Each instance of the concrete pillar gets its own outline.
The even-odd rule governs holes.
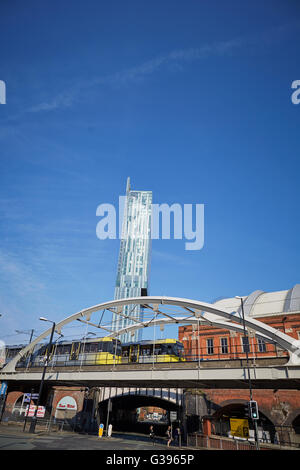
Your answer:
[[[291,436],[294,432],[293,427],[291,426],[283,426],[285,427],[279,426],[275,426],[275,428],[276,436],[278,440],[278,444],[290,446],[292,441]]]

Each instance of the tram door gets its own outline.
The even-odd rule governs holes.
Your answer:
[[[73,342],[72,344],[70,356],[70,360],[77,360],[79,355],[79,352],[81,343],[79,342]]]
[[[139,362],[139,345],[131,345],[130,348],[129,357],[129,361],[132,362]]]

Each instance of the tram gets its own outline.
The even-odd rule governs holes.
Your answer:
[[[48,363],[49,366],[61,366],[92,365],[115,364],[121,363],[121,343],[118,339],[107,337],[101,337],[103,338],[80,340],[82,341],[62,341],[58,343],[52,343]],[[36,367],[43,366],[47,357],[48,349],[49,345],[45,344],[46,345],[39,345],[21,361],[19,363],[16,367],[24,367],[25,363],[29,367]]]
[[[160,339],[156,340],[146,340],[133,343],[122,343],[122,363],[131,363],[138,362],[136,363],[171,362],[176,362],[185,361],[183,354],[184,348],[182,343],[175,339]]]
[[[51,347],[48,363],[49,366],[62,367],[66,366],[120,364],[131,363],[176,362],[185,361],[183,354],[184,349],[182,343],[175,339],[167,339],[147,340],[138,342],[126,343],[121,344],[119,339],[108,337],[100,338],[87,338],[84,340],[79,340],[54,342]],[[45,344],[38,344],[22,358],[17,364],[17,368],[43,367],[46,361],[49,345]],[[21,351],[25,345],[6,347],[6,363]]]

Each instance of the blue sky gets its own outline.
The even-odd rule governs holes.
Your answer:
[[[42,315],[57,321],[81,309],[113,298],[119,246],[119,240],[99,240],[96,236],[96,207],[102,203],[117,204],[118,196],[125,193],[126,179],[130,175],[133,189],[153,190],[153,202],[205,204],[205,244],[201,251],[185,251],[184,240],[154,240],[152,246],[150,293],[199,299],[210,302],[217,298],[248,294],[257,289],[268,291],[289,289],[299,281],[299,136],[300,106],[291,102],[291,82],[300,78],[299,61],[300,7],[296,1],[142,1],[51,0],[33,1],[12,0],[0,3],[0,80],[6,81],[7,103],[0,106],[0,285],[1,339],[11,343],[26,341],[27,337],[15,334],[15,329],[42,331],[44,326],[37,318]]]

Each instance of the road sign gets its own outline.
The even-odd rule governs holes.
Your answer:
[[[0,395],[4,395],[6,394],[7,386],[7,382],[3,381],[1,384],[0,393]]]
[[[173,422],[177,420],[177,412],[173,411],[170,411],[170,421]]]
[[[24,403],[30,402],[32,400],[37,400],[39,396],[39,394],[37,393],[32,393],[34,394],[29,393],[25,393],[24,396]]]
[[[98,436],[101,437],[103,436],[104,424],[101,423],[99,427],[99,429]]]
[[[249,436],[249,423],[247,419],[234,419],[230,418],[230,432],[232,436],[237,437],[248,438]]]
[[[29,417],[33,417],[36,409],[36,405],[27,405],[26,408],[26,416]],[[45,407],[43,406],[39,406],[36,413],[36,416],[42,418],[45,416]]]

